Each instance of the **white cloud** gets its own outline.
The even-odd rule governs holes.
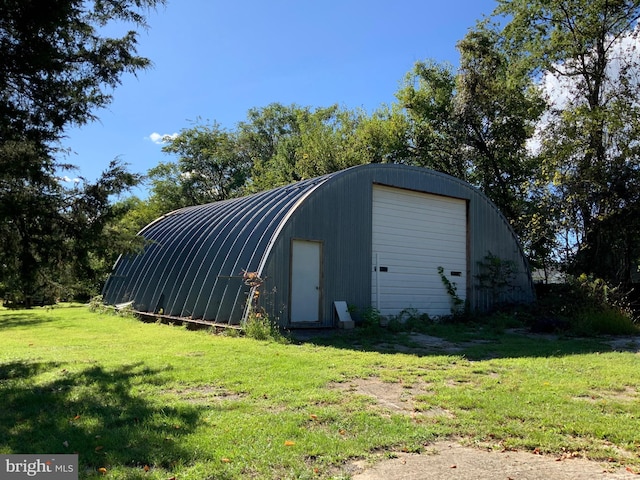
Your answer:
[[[147,138],[156,144],[161,145],[168,143],[171,140],[175,139],[178,135],[178,133],[166,134],[160,134],[156,132],[152,132]]]
[[[78,177],[74,178],[73,179],[65,175],[66,176],[58,177],[57,178],[60,182],[67,183],[72,183],[77,184],[81,181]]]

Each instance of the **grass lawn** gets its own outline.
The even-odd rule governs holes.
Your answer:
[[[286,344],[211,334],[89,311],[85,306],[71,306],[22,311],[0,310],[0,453],[79,453],[81,478],[145,479],[348,478],[347,461],[386,451],[422,451],[435,439],[452,438],[497,449],[510,448],[553,453],[577,453],[596,460],[617,462],[640,470],[640,354],[616,351],[597,339],[531,337],[468,327],[444,328],[439,334],[464,346],[453,355],[417,348],[412,334],[362,331],[337,333],[334,337]],[[412,412],[396,411],[348,386],[364,378],[406,390]]]

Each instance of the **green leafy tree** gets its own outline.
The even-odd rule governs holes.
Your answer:
[[[66,240],[64,235],[65,228],[60,207],[64,201],[63,189],[55,178],[41,168],[42,151],[32,142],[7,141],[0,145],[1,170],[0,177],[0,265],[1,283],[5,294],[11,293],[28,302],[37,290],[42,290],[64,258]]]
[[[144,202],[144,209],[153,212],[157,213],[156,217],[174,210],[195,204],[184,193],[185,188],[182,183],[183,179],[179,164],[174,162],[161,162],[147,172],[146,182],[149,186],[149,196]],[[138,210],[143,206],[139,205],[133,208]],[[141,213],[142,218],[146,215]]]
[[[460,67],[456,72],[451,67],[430,62],[418,62],[407,76],[404,85],[397,94],[399,105],[406,113],[410,126],[408,147],[409,163],[441,171],[470,182],[482,190],[499,208],[520,236],[525,239],[530,231],[529,223],[536,210],[531,201],[531,184],[537,176],[537,164],[528,151],[527,144],[544,109],[544,104],[531,79],[513,67],[514,63],[502,44],[499,34],[491,25],[480,23],[457,45],[461,54]],[[539,239],[527,239],[526,243],[532,245]]]
[[[84,182],[74,189],[64,191],[66,207],[63,211],[62,220],[66,227],[65,234],[68,244],[65,250],[66,256],[62,264],[67,274],[65,293],[74,297],[86,299],[99,292],[119,254],[131,253],[142,247],[141,239],[135,236],[136,231],[127,231],[117,227],[119,221],[130,209],[111,200],[141,182],[141,176],[129,172],[124,164],[116,159],[111,162],[96,182]]]
[[[0,145],[0,234],[2,245],[0,253],[0,283],[6,291],[29,304],[30,299],[59,293],[76,280],[93,282],[89,253],[105,241],[104,231],[99,230],[114,213],[105,199],[130,187],[138,178],[127,173],[116,160],[94,184],[86,183],[82,190],[65,188],[59,180],[59,172],[70,167],[55,160],[60,153],[58,143],[68,126],[84,124],[95,119],[95,111],[112,101],[110,91],[120,83],[123,74],[136,72],[149,66],[149,60],[136,54],[137,33],[131,30],[119,38],[102,36],[103,28],[112,21],[146,28],[144,10],[162,4],[162,0],[118,0],[98,1],[68,0],[34,1],[8,0],[0,4]],[[68,276],[81,273],[82,278],[72,279]]]
[[[151,193],[145,207],[160,214],[190,205],[216,201],[243,194],[269,189],[365,163],[396,161],[406,156],[405,140],[408,126],[403,115],[385,108],[370,116],[363,111],[343,109],[336,105],[324,108],[312,108],[274,103],[262,108],[249,109],[246,119],[231,131],[224,130],[217,124],[196,126],[182,131],[163,148],[164,152],[178,155],[178,162],[162,162],[148,172]]]
[[[455,110],[456,84],[456,74],[452,67],[428,61],[416,63],[413,68],[405,77],[402,87],[396,94],[399,108],[403,110],[407,118],[408,126],[406,147],[407,151],[406,163],[440,171],[466,180],[470,166],[466,158],[461,151],[463,131]]]
[[[295,182],[302,178],[296,170],[297,155],[301,144],[301,134],[299,120],[301,113],[310,111],[308,107],[301,107],[295,104],[286,106],[278,103],[274,103],[262,108],[255,108],[248,111],[246,120],[237,125],[239,147],[252,166],[250,177],[247,183],[247,192],[256,192]]]
[[[286,106],[275,102],[263,108],[249,110],[246,120],[238,124],[238,138],[239,148],[252,165],[250,177],[247,183],[247,192],[253,192],[265,190],[315,176],[330,171],[338,160],[333,147],[335,139],[334,133],[337,107],[311,109],[293,104]]]
[[[38,1],[8,0],[0,4],[0,125],[1,140],[31,140],[42,146],[57,141],[65,128],[71,124],[81,125],[95,118],[95,110],[108,104],[113,98],[104,87],[113,88],[117,86],[123,73],[133,73],[150,65],[150,60],[136,55],[137,33],[131,30],[119,38],[102,37],[100,29],[109,23],[120,21],[146,27],[145,19],[139,10],[162,4],[162,0],[115,0],[86,2],[82,0],[42,0]]]
[[[0,177],[0,213],[4,220],[0,225],[0,273],[5,294],[29,306],[34,301],[48,301],[61,297],[85,298],[97,293],[118,254],[135,249],[138,245],[134,236],[114,231],[110,225],[125,212],[111,204],[111,198],[120,194],[139,182],[139,176],[130,173],[115,159],[96,182],[78,182],[72,189],[64,187],[59,178],[44,174],[36,167],[33,174]],[[22,155],[20,164],[24,165],[32,151],[14,150],[13,155]],[[38,164],[40,156],[34,155],[34,162]]]
[[[370,117],[362,110],[346,110],[335,105],[327,108],[301,112],[299,120],[301,136],[296,158],[296,170],[301,177],[309,178],[341,170],[358,165],[387,160],[392,149],[390,128],[394,125],[390,123],[383,127],[383,116]]]
[[[171,139],[167,145],[162,148],[164,152],[178,155],[177,172],[174,167],[164,166],[166,173],[172,176],[179,172],[176,179],[182,201],[190,205],[202,204],[222,200],[236,196],[242,191],[250,166],[239,153],[236,139],[234,134],[221,128],[216,122],[211,125],[198,125],[194,127],[182,130],[176,138]]]
[[[640,3],[636,1],[586,0],[561,0],[554,2],[539,0],[502,0],[496,13],[509,19],[503,30],[507,50],[527,52],[521,57],[520,67],[547,88],[549,109],[540,128],[539,143],[550,192],[555,198],[561,212],[556,234],[565,240],[565,260],[572,263],[574,271],[591,273],[614,282],[628,283],[640,255],[638,203],[640,199],[640,162],[638,142],[640,111],[637,99],[640,94],[638,55],[636,49]]]
[[[135,196],[128,196],[114,203],[114,208],[118,213],[117,219],[109,225],[109,229],[118,232],[122,232],[124,236],[128,236],[130,238],[140,232],[143,228],[169,210],[163,209],[148,198],[143,200]],[[118,251],[118,253],[126,252],[127,247]],[[139,237],[135,237],[136,241],[140,241]]]
[[[359,158],[360,163],[407,163],[411,157],[410,137],[411,127],[410,121],[400,108],[395,107],[383,106],[370,115],[362,114],[358,117],[358,122],[354,125],[355,131],[353,140],[349,142],[349,148],[354,152],[351,154]]]
[[[535,125],[543,113],[545,105],[542,98],[529,77],[520,74],[519,70],[513,68],[514,61],[505,51],[497,31],[485,24],[480,24],[457,45],[461,55],[461,65],[456,80],[455,114],[462,127],[463,147],[461,153],[471,165],[467,177],[471,183],[477,185],[490,197],[520,234],[528,229],[523,217],[530,189],[530,182],[537,177],[537,163],[528,150],[527,145],[534,132]]]

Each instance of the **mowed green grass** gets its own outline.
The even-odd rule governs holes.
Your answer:
[[[640,354],[615,351],[597,339],[549,339],[485,332],[481,329],[456,331],[456,338],[483,340],[452,356],[413,349],[411,354],[394,351],[393,345],[415,346],[409,334],[338,332],[336,338],[285,344],[218,335],[91,312],[82,305],[23,311],[0,310],[0,453],[79,453],[80,478],[146,479],[349,478],[349,460],[402,450],[420,452],[436,439],[451,438],[496,449],[510,448],[557,454],[575,453],[599,461],[612,461],[640,470]],[[335,388],[365,378],[411,392],[412,412],[399,412],[352,388]]]

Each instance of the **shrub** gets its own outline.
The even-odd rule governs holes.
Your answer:
[[[599,311],[585,311],[572,320],[571,325],[572,331],[577,334],[586,335],[599,335],[603,334],[618,335],[630,335],[640,333],[638,327],[629,316],[618,309],[610,307],[606,307]]]
[[[260,312],[251,312],[248,316],[244,324],[244,331],[246,336],[257,340],[268,341],[274,341],[278,343],[288,343],[288,339],[284,336],[276,322],[267,315]]]
[[[91,298],[89,304],[89,309],[94,312],[98,312],[103,313],[107,311],[107,309],[105,305],[104,306],[103,296],[101,295],[96,295]]]
[[[570,278],[565,284],[557,285],[546,285],[538,288],[538,309],[536,317],[542,319],[550,325],[560,325],[573,333],[581,335],[622,334],[635,334],[640,332],[628,300],[628,294],[619,287],[612,287],[603,280],[582,275],[576,278]]]
[[[380,312],[375,308],[371,307],[364,310],[360,315],[362,328],[369,330],[374,330],[378,329],[381,325],[381,317]]]

